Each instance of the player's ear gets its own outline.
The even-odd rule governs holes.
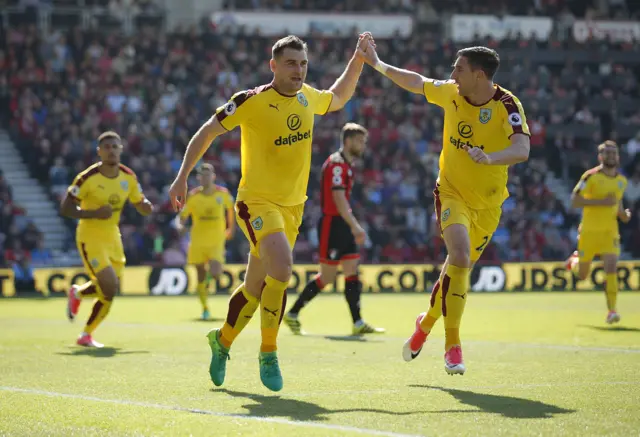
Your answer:
[[[276,62],[274,58],[273,58],[269,60],[270,70],[275,73],[276,66]]]

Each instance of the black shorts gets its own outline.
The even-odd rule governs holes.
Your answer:
[[[325,215],[320,218],[318,227],[320,263],[335,265],[339,264],[341,260],[354,259],[359,258],[359,251],[353,235],[349,226],[342,217]]]

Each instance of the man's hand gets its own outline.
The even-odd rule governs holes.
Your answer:
[[[490,156],[481,149],[477,147],[473,147],[463,146],[463,149],[467,152],[469,156],[475,163],[489,165],[491,164],[491,160]]]
[[[108,219],[112,217],[113,211],[112,207],[109,205],[105,205],[101,207],[92,211],[92,218],[99,219]]]
[[[188,189],[187,184],[187,178],[183,177],[179,174],[178,175],[172,184],[169,190],[169,194],[171,202],[173,209],[177,212],[181,210],[185,203]]]
[[[625,209],[623,214],[622,214],[620,218],[623,223],[627,223],[631,220],[632,214],[630,209]]]
[[[225,230],[225,234],[226,240],[232,240],[234,236],[234,230],[229,228]]]
[[[367,236],[365,231],[364,230],[360,225],[356,223],[352,228],[351,226],[351,231],[354,237],[357,244],[360,245],[364,244],[365,241]]]
[[[152,214],[154,211],[154,206],[149,200],[145,198],[143,201],[135,205],[136,209],[141,215],[146,216]]]
[[[361,34],[359,39],[358,44],[356,51],[356,56],[374,68],[375,68],[379,65],[380,61],[376,51],[376,45],[374,40],[370,32],[366,32]]]

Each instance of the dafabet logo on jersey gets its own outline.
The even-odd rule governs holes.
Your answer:
[[[470,148],[474,147],[478,147],[482,150],[485,150],[483,145],[478,146],[470,142],[469,139],[473,137],[473,130],[472,126],[468,123],[464,121],[460,121],[457,127],[458,139],[454,135],[450,136],[450,143],[459,150],[465,146]]]
[[[301,117],[297,114],[290,114],[287,119],[287,126],[289,130],[290,130],[295,132],[286,136],[279,136],[274,142],[275,146],[290,145],[305,140],[311,139],[311,131],[310,129],[305,132],[300,132],[299,130],[302,125]]]

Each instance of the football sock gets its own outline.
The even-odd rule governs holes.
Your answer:
[[[233,293],[229,301],[228,310],[225,322],[220,331],[220,343],[228,349],[239,334],[248,324],[259,305],[258,300],[247,292],[243,282]]]
[[[203,310],[208,310],[207,302],[208,294],[208,280],[205,279],[204,281],[198,283],[197,286],[197,291]]]
[[[105,318],[109,312],[112,305],[112,299],[108,299],[101,297],[95,303],[93,307],[92,312],[90,316],[84,329],[84,333],[91,335],[99,325]]]
[[[91,280],[79,286],[76,290],[76,298],[83,299],[91,297],[96,297],[102,294],[98,284],[94,284]]]
[[[618,288],[618,282],[617,273],[606,273],[606,283],[605,287],[606,295],[607,306],[609,311],[616,311],[617,298]]]
[[[442,297],[442,293],[440,285],[440,279],[434,285],[431,295],[430,302],[430,307],[426,315],[419,324],[423,332],[429,334],[433,327],[435,323],[440,317],[442,314],[442,306],[440,301]]]
[[[345,297],[347,301],[354,325],[357,322],[361,321],[360,306],[360,300],[361,296],[362,284],[359,279],[358,275],[354,275],[345,278]]]
[[[261,352],[273,352],[277,350],[277,338],[279,327],[284,311],[286,304],[286,290],[289,283],[280,281],[268,275],[265,279],[265,285],[263,289],[260,303],[261,309],[261,329],[262,341],[260,349]]]
[[[324,287],[324,285],[318,275],[316,278],[307,283],[305,287],[300,295],[294,304],[291,308],[288,313],[293,316],[297,316],[300,311],[315,297],[317,296]]]
[[[444,316],[445,334],[445,350],[448,351],[452,345],[460,345],[459,327],[466,302],[467,293],[469,286],[469,279],[470,269],[468,268],[449,265],[443,278],[442,283],[442,315]]]

